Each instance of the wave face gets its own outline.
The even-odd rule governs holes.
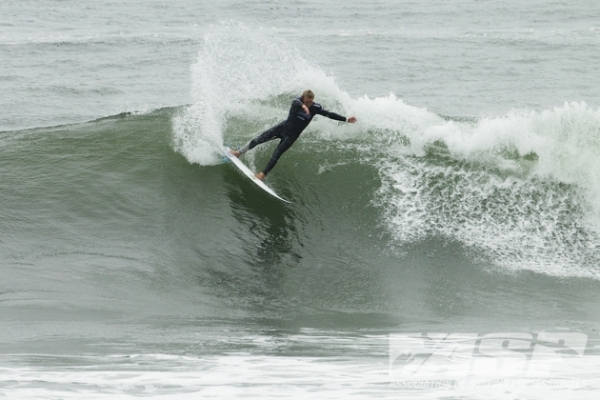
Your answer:
[[[190,162],[204,166],[219,163],[217,148],[223,144],[241,145],[286,116],[290,100],[306,88],[318,87],[317,100],[329,109],[360,118],[355,126],[339,126],[326,119],[315,120],[291,152],[302,153],[302,159],[286,153],[287,164],[297,162],[294,172],[287,172],[284,159],[272,179],[276,185],[291,174],[308,173],[317,165],[316,176],[349,163],[375,172],[379,182],[370,200],[380,211],[379,223],[392,238],[390,246],[402,252],[402,246],[435,237],[458,242],[468,248],[473,258],[510,270],[528,269],[552,275],[598,277],[600,212],[599,141],[600,111],[576,102],[543,111],[515,110],[503,116],[475,118],[441,116],[424,109],[407,105],[393,93],[386,97],[370,98],[366,96],[353,98],[336,83],[336,79],[302,57],[293,46],[263,30],[235,24],[221,24],[207,33],[196,64],[192,66],[192,105],[181,110],[173,120],[174,148]],[[246,156],[252,165],[259,158],[262,164],[272,148],[267,145]]]

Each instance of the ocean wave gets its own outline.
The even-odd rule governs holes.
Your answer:
[[[181,111],[173,120],[174,148],[193,164],[212,165],[219,163],[218,148],[224,144],[242,144],[286,116],[289,100],[310,86],[327,108],[358,117],[359,123],[354,126],[335,127],[328,119],[316,119],[303,135],[302,141],[316,154],[336,147],[356,150],[356,163],[377,169],[382,184],[372,198],[382,211],[382,223],[394,239],[393,247],[399,247],[434,235],[458,240],[492,263],[512,270],[529,269],[552,274],[600,277],[597,268],[600,252],[596,245],[600,229],[600,162],[595,155],[600,149],[600,110],[593,110],[584,103],[573,102],[545,111],[515,110],[506,115],[475,118],[449,117],[409,105],[392,93],[383,97],[352,97],[340,87],[335,78],[309,62],[291,45],[265,30],[236,23],[215,25],[206,35],[196,63],[191,67],[193,104]],[[336,163],[328,153],[325,168]]]
[[[382,97],[352,97],[330,76],[309,62],[290,44],[271,35],[269,31],[235,23],[224,23],[209,29],[196,62],[192,67],[192,105],[135,113],[121,113],[84,124],[16,132],[4,132],[0,137],[0,149],[7,150],[34,137],[77,136],[82,130],[91,141],[112,138],[121,153],[136,154],[136,169],[149,177],[155,164],[144,165],[144,154],[174,150],[188,162],[205,168],[221,163],[218,148],[224,144],[240,145],[286,116],[291,99],[307,87],[312,88],[326,108],[348,115],[357,115],[359,123],[340,126],[326,118],[317,118],[276,167],[270,182],[283,192],[317,208],[323,203],[319,194],[309,190],[304,193],[295,180],[282,181],[278,176],[300,174],[317,186],[326,174],[336,174],[347,182],[346,196],[364,196],[360,188],[369,187],[368,197],[379,213],[376,224],[388,234],[390,248],[399,249],[435,236],[456,241],[472,251],[472,257],[507,270],[531,270],[557,276],[585,276],[599,279],[600,240],[600,162],[595,155],[600,151],[600,112],[581,102],[572,102],[544,111],[516,110],[501,116],[470,118],[444,116],[407,104],[393,93]],[[245,156],[245,161],[255,168],[266,161],[272,148],[264,145]],[[355,182],[347,175],[358,168],[372,170],[379,182]],[[140,140],[140,132],[147,130],[148,124],[156,126]],[[104,145],[97,151],[110,151],[111,145]],[[68,144],[69,140],[58,140],[55,145]],[[123,130],[136,134],[116,134]],[[126,166],[116,158],[115,165]]]

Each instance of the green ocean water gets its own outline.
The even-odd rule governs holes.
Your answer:
[[[2,147],[2,217],[4,364],[16,368],[30,363],[14,351],[37,355],[36,369],[29,374],[69,388],[51,376],[56,371],[70,371],[77,363],[117,376],[136,365],[138,375],[157,369],[185,381],[172,369],[205,369],[212,378],[226,375],[228,355],[239,354],[245,363],[258,363],[267,375],[281,357],[340,366],[339,356],[351,375],[366,370],[377,372],[377,384],[369,394],[383,397],[395,393],[385,388],[388,334],[414,331],[533,332],[559,329],[593,334],[597,328],[598,283],[593,263],[541,271],[534,262],[528,265],[518,243],[497,242],[496,253],[490,251],[492,238],[480,236],[480,247],[450,234],[445,223],[476,225],[483,218],[499,223],[490,232],[506,228],[505,220],[519,218],[513,209],[524,192],[515,184],[514,194],[488,199],[489,216],[458,214],[469,191],[451,201],[462,173],[474,173],[477,163],[458,162],[436,145],[422,157],[407,157],[406,165],[425,169],[414,175],[427,180],[419,197],[438,202],[438,192],[448,194],[430,216],[432,225],[399,228],[395,219],[401,211],[388,191],[386,166],[372,161],[383,156],[360,135],[348,141],[316,140],[319,130],[308,132],[269,177],[269,183],[294,203],[288,206],[265,194],[229,164],[201,165],[189,162],[175,149],[176,135],[173,121],[186,112],[186,108],[170,108],[140,115],[124,114],[87,123],[11,133]],[[556,196],[569,203],[574,188],[550,181],[540,183],[547,191],[527,200],[535,211],[520,217],[532,221],[560,220],[561,212],[584,212],[575,203],[557,211],[543,203]],[[21,370],[18,385],[5,381],[4,390],[31,390],[30,377]],[[238,140],[236,124],[249,124],[238,116],[227,122],[226,139]],[[268,148],[247,159],[249,165],[266,163],[270,155]],[[571,249],[549,246],[545,250],[556,259]],[[484,166],[475,175],[503,176],[507,174]],[[152,385],[153,389],[131,389],[133,394],[169,393]],[[594,231],[580,228],[579,240],[591,240]],[[310,374],[299,367],[293,373],[311,380]],[[595,257],[593,243],[583,243],[589,250],[588,259]],[[193,388],[205,387],[203,381],[185,382]],[[141,356],[143,368],[126,354]],[[166,371],[162,354],[171,354]],[[219,369],[209,368],[211,356]],[[323,372],[330,382],[341,382]],[[553,227],[560,235],[563,224]],[[435,173],[443,165],[444,174]]]

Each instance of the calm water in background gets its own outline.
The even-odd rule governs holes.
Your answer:
[[[600,6],[592,1],[432,1],[318,2],[314,1],[128,2],[8,1],[0,3],[0,92],[0,392],[10,398],[206,397],[379,398],[594,398],[598,392],[596,332],[599,326],[600,252],[600,86],[596,84],[600,62]],[[583,333],[589,337],[586,352],[563,377],[588,380],[581,390],[442,388],[412,390],[390,387],[388,335],[409,332],[541,332],[554,330]],[[288,207],[264,196],[217,156],[220,144],[240,145],[287,115],[290,99],[310,86],[327,109],[360,119],[354,127],[317,119],[269,176],[269,184],[294,204]],[[265,145],[244,157],[254,170],[263,167],[273,148]]]

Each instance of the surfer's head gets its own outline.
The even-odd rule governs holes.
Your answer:
[[[309,107],[313,104],[314,98],[315,96],[312,90],[305,90],[302,95],[301,99],[302,99],[303,104]]]

